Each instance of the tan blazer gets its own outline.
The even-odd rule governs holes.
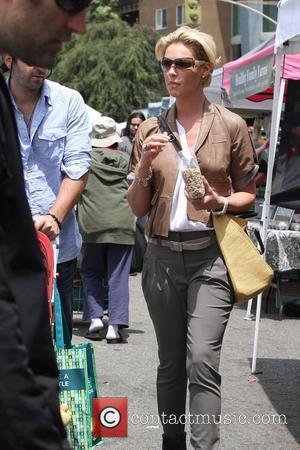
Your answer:
[[[233,189],[237,191],[250,182],[255,177],[255,152],[244,120],[236,114],[219,105],[212,104],[205,100],[204,111],[200,132],[195,147],[195,151],[202,173],[216,192],[220,195],[229,196]],[[179,169],[179,160],[175,149],[170,141],[165,148],[152,162],[153,174],[151,181],[151,186],[153,194],[150,207],[147,234],[151,236],[157,235],[168,236],[173,194]],[[157,118],[149,118],[140,125],[135,140],[132,165],[133,171],[140,158],[141,145],[145,138],[152,134],[165,131],[159,129]],[[199,221],[210,224],[209,218],[210,214],[206,211],[197,211],[190,202],[187,202],[187,215],[189,219]],[[163,114],[176,138],[180,141],[176,125],[176,104]]]

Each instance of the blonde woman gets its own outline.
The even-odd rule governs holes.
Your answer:
[[[191,444],[194,449],[210,450],[219,448],[219,429],[218,425],[221,408],[219,363],[222,341],[233,303],[232,292],[225,265],[217,244],[211,218],[212,213],[223,214],[227,211],[247,210],[255,200],[255,167],[253,147],[244,121],[238,116],[220,106],[210,104],[204,96],[203,88],[209,85],[217,57],[215,44],[212,36],[187,27],[182,27],[160,39],[156,46],[156,55],[161,64],[165,82],[170,95],[176,98],[176,103],[163,115],[173,134],[180,143],[184,154],[188,158],[195,154],[202,172],[205,189],[205,196],[194,200],[188,196],[179,168],[180,160],[169,134],[165,135],[156,118],[151,118],[142,123],[137,133],[134,149],[133,161],[136,177],[128,192],[128,198],[134,214],[141,217],[148,213],[148,227],[149,243],[144,263],[142,282],[144,294],[155,330],[158,344],[159,362],[157,381],[158,406],[163,428],[163,450],[186,450],[185,423],[191,423]],[[188,385],[190,396],[190,412],[186,415],[186,391]]]

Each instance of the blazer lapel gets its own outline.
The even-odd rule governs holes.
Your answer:
[[[196,142],[195,149],[195,153],[197,153],[203,144],[208,135],[212,125],[214,118],[215,114],[213,110],[212,105],[206,99],[204,105],[204,111],[200,131]],[[180,140],[176,124],[176,105],[175,102],[165,114],[164,116],[168,123],[171,130],[180,143]]]
[[[214,112],[210,103],[206,100],[205,99],[204,107],[204,111],[200,128],[200,132],[199,132],[195,147],[195,153],[197,153],[203,144],[208,135],[212,125],[214,118],[215,113]]]

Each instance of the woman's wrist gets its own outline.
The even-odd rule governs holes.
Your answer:
[[[135,178],[137,182],[145,187],[147,187],[152,177],[152,169],[151,165],[141,166],[143,165],[139,164],[136,166],[135,173]]]
[[[217,209],[212,211],[213,214],[216,215],[221,215],[226,214],[229,204],[229,202],[228,197],[219,196],[218,199],[218,204]]]
[[[142,163],[141,160],[137,165],[135,170],[135,174],[139,175],[137,176],[143,176],[141,177],[148,176],[152,171],[151,163],[149,162]]]

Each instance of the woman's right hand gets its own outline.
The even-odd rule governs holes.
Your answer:
[[[157,156],[161,152],[163,151],[166,145],[170,139],[167,134],[162,134],[158,133],[147,137],[144,141],[142,145],[142,149],[141,156],[139,164],[140,168],[149,167],[151,166],[152,162]]]

